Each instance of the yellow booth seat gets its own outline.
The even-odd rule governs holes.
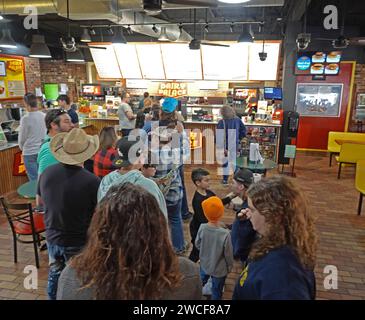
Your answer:
[[[344,132],[338,132],[330,131],[328,135],[328,145],[327,150],[330,154],[330,161],[329,165],[331,166],[333,153],[334,154],[336,154],[340,153],[341,145],[336,142],[336,140],[343,140],[354,141],[365,142],[365,133]]]
[[[360,196],[358,208],[358,215],[362,214],[361,213],[363,196],[365,195],[365,160],[359,160],[357,163],[356,170],[356,174],[355,183],[356,189],[360,192]]]
[[[338,179],[340,179],[341,170],[343,162],[344,163],[351,164],[355,164],[360,160],[365,160],[365,144],[364,144],[345,143],[341,145],[339,156],[335,159],[339,162]]]

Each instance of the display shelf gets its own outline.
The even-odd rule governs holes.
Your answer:
[[[249,153],[250,143],[259,143],[259,148],[261,155],[264,159],[268,159],[277,162],[278,156],[279,143],[280,135],[280,131],[281,125],[277,124],[263,123],[245,123],[246,129],[246,138],[242,139],[241,146],[242,150],[241,155],[248,157]]]

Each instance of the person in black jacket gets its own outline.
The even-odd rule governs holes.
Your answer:
[[[232,181],[231,190],[235,196],[239,197],[243,202],[240,208],[236,212],[236,218],[232,225],[232,229],[231,236],[233,248],[233,254],[235,259],[239,259],[244,264],[249,254],[252,243],[256,240],[257,235],[255,231],[252,226],[251,222],[243,217],[242,212],[248,207],[246,191],[254,181],[253,173],[247,169],[239,169],[235,174]]]

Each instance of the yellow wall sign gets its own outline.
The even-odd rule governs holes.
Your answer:
[[[0,100],[17,99],[22,98],[26,92],[24,64],[24,61],[22,57],[18,57],[6,56],[0,55]]]
[[[159,87],[158,94],[167,97],[173,97],[175,98],[185,96],[187,95],[187,85],[186,83],[172,82],[164,82],[159,85]]]

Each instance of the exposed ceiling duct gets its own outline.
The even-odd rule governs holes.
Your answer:
[[[125,25],[131,24],[132,31],[152,37],[158,38],[161,30],[160,23],[167,23],[168,21],[153,17],[145,14],[143,10],[143,0],[88,0],[88,5],[85,7],[85,1],[73,0],[69,0],[70,10],[70,20],[109,20],[113,23],[117,23]],[[30,0],[20,0],[14,1],[8,0],[4,0],[4,10],[5,14],[13,14],[24,15],[24,8],[27,6],[32,6],[36,5],[39,15],[50,14],[57,14],[63,17],[67,17],[67,0],[37,0],[37,2]],[[213,8],[226,7],[233,6],[214,0],[191,0],[187,1],[188,5],[182,5],[180,0],[168,0],[162,2],[162,6],[163,10],[203,8],[202,4],[206,3]],[[193,40],[191,36],[177,25],[164,25],[168,37],[173,41],[177,39],[184,41],[188,41]],[[252,0],[238,6],[242,7],[283,6],[285,0]],[[146,26],[142,25],[136,26],[132,25],[136,23],[143,24],[155,24],[158,29],[157,33],[152,30],[151,26]],[[119,12],[115,9],[118,8]]]

